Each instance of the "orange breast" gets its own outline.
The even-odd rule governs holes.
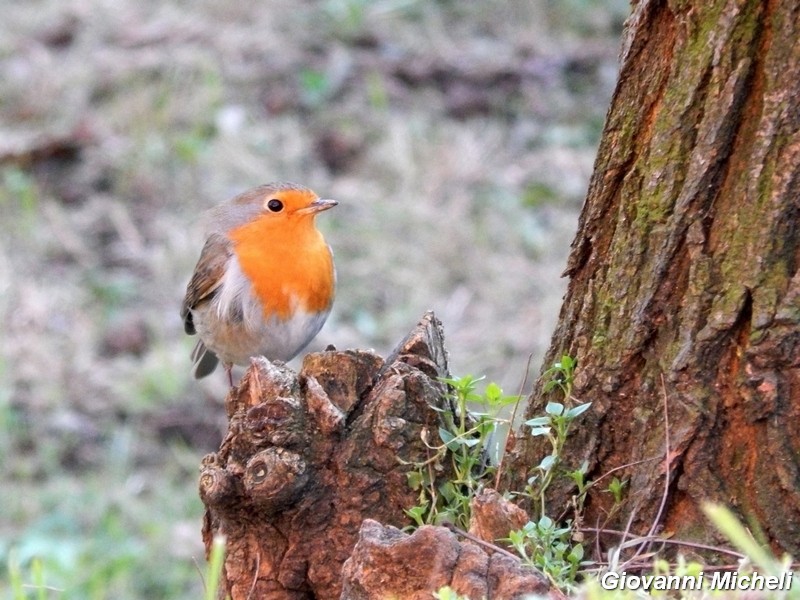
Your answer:
[[[230,235],[243,273],[248,277],[263,306],[265,317],[279,316],[285,318],[298,309],[308,312],[318,312],[330,309],[334,293],[334,270],[331,252],[311,218],[276,224],[269,219],[262,218],[233,230]]]

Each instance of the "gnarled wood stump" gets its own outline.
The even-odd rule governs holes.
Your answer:
[[[434,591],[449,585],[457,594],[466,596],[471,599],[518,600],[534,595],[555,600],[563,598],[562,594],[551,590],[546,578],[531,567],[522,565],[519,560],[504,553],[487,551],[476,544],[460,542],[454,533],[444,527],[422,526],[410,535],[390,526],[385,526],[367,519],[362,526],[360,535],[352,556],[344,565],[344,590],[341,600],[375,600],[389,598],[408,600],[432,600]]]
[[[533,596],[555,600],[562,600],[566,597],[558,590],[551,587],[547,578],[532,567],[522,564],[518,557],[490,543],[507,536],[510,531],[522,528],[530,519],[526,513],[492,489],[485,489],[472,498],[470,528],[467,540],[461,542],[449,528],[437,526],[423,526],[409,535],[393,527],[366,520],[362,525],[358,541],[351,556],[344,565],[342,600],[382,600],[389,598],[408,600],[431,600],[433,592],[447,585],[457,594],[472,599],[519,600]]]
[[[409,523],[403,510],[416,504],[417,496],[408,486],[405,461],[422,462],[430,456],[420,434],[428,428],[428,439],[435,439],[440,420],[433,407],[442,408],[445,389],[437,378],[448,375],[441,325],[429,312],[386,361],[368,351],[330,351],[307,355],[299,374],[263,359],[255,359],[238,387],[225,399],[230,426],[218,452],[204,457],[199,491],[206,508],[203,536],[208,551],[216,534],[226,535],[228,545],[219,596],[230,594],[232,600],[263,599],[340,598],[342,565],[354,549],[362,522],[367,518],[401,527]]]

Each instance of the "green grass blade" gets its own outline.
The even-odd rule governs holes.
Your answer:
[[[217,596],[221,573],[224,561],[226,545],[226,540],[224,536],[218,536],[214,538],[209,562],[207,568],[206,577],[205,600],[215,600]]]
[[[739,550],[748,556],[753,563],[771,575],[778,576],[783,572],[782,564],[759,544],[755,540],[729,509],[725,506],[709,503],[703,505],[704,512],[718,530]]]

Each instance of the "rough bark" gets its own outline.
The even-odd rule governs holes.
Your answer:
[[[658,513],[667,473],[669,494],[660,527],[682,538],[708,540],[712,534],[700,508],[707,499],[732,506],[756,535],[797,556],[800,552],[800,438],[796,435],[800,406],[800,70],[800,4],[775,0],[653,0],[636,3],[623,40],[620,77],[608,116],[590,187],[568,263],[569,287],[545,366],[566,352],[579,359],[574,397],[594,403],[591,411],[583,416],[568,447],[567,462],[575,466],[587,458],[593,478],[619,466],[645,460],[616,474],[630,480],[621,518],[634,514],[633,530],[646,533]],[[527,438],[524,431],[518,435],[511,465],[511,485],[518,488],[544,451],[540,440]],[[589,503],[587,522],[603,521],[612,501],[609,494],[594,493]],[[544,398],[540,381],[527,414],[541,415]],[[569,490],[561,489],[549,502],[567,506]],[[665,458],[665,433],[669,434],[669,455]]]
[[[518,600],[533,595],[556,598],[563,597],[559,592],[551,592],[547,579],[531,567],[521,565],[519,560],[501,553],[487,551],[472,543],[460,543],[455,534],[443,527],[423,526],[410,535],[390,526],[385,526],[368,519],[361,527],[360,535],[352,556],[345,564],[343,572],[344,582],[342,600],[377,600],[387,598],[401,598],[405,600],[431,600],[433,591],[449,585],[457,594],[476,599],[487,598],[494,600]]]
[[[307,355],[300,374],[258,358],[226,400],[230,427],[219,451],[204,458],[200,480],[200,495],[206,507],[203,535],[208,550],[215,534],[227,536],[227,551],[219,597],[229,594],[233,600],[252,598],[267,599],[340,598],[342,565],[354,548],[363,519],[370,518],[401,527],[409,523],[404,511],[418,500],[406,481],[409,467],[398,460],[423,462],[429,456],[420,432],[427,427],[433,440],[439,423],[435,408],[443,402],[443,386],[436,378],[448,375],[440,323],[429,313],[386,361],[371,352],[333,351]]]

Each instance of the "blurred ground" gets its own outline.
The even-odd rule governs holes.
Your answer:
[[[484,374],[515,393],[532,352],[534,376],[557,316],[565,283],[560,278],[616,74],[619,36],[628,8],[624,0],[486,0],[482,2],[393,0],[267,1],[254,5],[221,1],[39,0],[23,3],[3,1],[0,28],[0,337],[0,593],[10,558],[27,568],[33,556],[43,557],[48,582],[67,598],[196,598],[203,586],[192,559],[202,562],[195,474],[199,459],[219,442],[224,376],[194,383],[189,376],[190,339],[184,336],[177,309],[202,244],[202,211],[252,185],[274,180],[296,180],[341,203],[318,220],[336,254],[340,288],[333,314],[311,349],[356,347],[388,352],[430,307],[444,320],[453,374]]]

